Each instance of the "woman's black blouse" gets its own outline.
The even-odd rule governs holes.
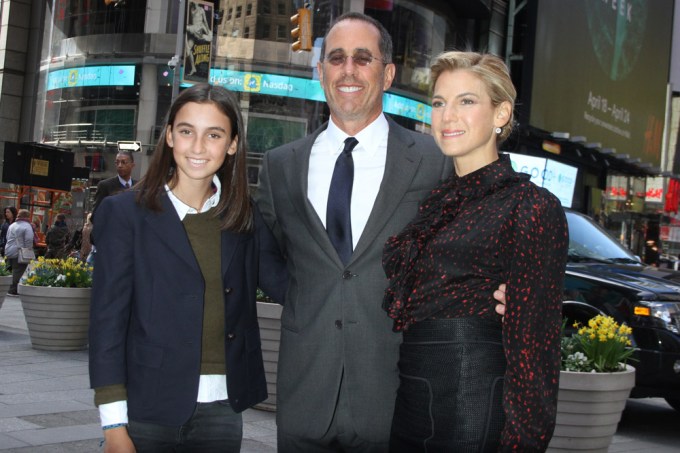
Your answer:
[[[504,405],[506,421],[502,436],[502,450],[535,451],[546,447],[554,427],[560,360],[561,305],[568,244],[568,229],[563,209],[554,195],[530,182],[528,175],[515,172],[507,155],[502,154],[498,160],[464,177],[453,175],[431,193],[421,206],[417,217],[399,234],[390,238],[385,245],[383,263],[389,282],[383,306],[394,321],[394,331],[406,330],[411,324],[427,319],[442,319],[475,316],[502,321],[495,311],[496,302],[492,295],[501,283],[506,283],[506,312],[503,322],[503,344],[507,361],[504,389]]]

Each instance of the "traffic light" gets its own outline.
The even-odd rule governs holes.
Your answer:
[[[291,49],[296,52],[299,51],[312,51],[312,36],[311,11],[307,8],[299,8],[294,16],[291,17],[291,23],[295,26],[291,32],[291,36],[297,40],[291,45]]]

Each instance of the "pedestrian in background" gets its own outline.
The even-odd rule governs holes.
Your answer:
[[[81,243],[80,247],[79,254],[80,259],[89,263],[92,264],[92,260],[89,259],[90,254],[92,247],[90,238],[93,225],[91,221],[92,213],[87,213],[85,224],[84,223],[82,230]]]
[[[530,182],[528,175],[513,171],[508,155],[499,155],[498,147],[512,131],[515,91],[505,63],[496,56],[471,52],[447,52],[438,56],[432,66],[432,134],[444,155],[453,159],[454,174],[433,191],[421,205],[418,216],[401,232],[386,243],[383,261],[390,283],[385,295],[385,308],[394,322],[394,331],[404,332],[399,361],[400,382],[391,432],[390,451],[396,453],[476,451],[480,452],[512,451],[537,452],[545,450],[554,430],[560,362],[560,335],[563,282],[568,246],[568,231],[564,212],[557,197]],[[494,289],[507,281],[505,321],[495,312]]]
[[[21,278],[29,263],[20,263],[18,259],[20,248],[27,248],[33,249],[33,239],[34,235],[32,226],[29,221],[30,213],[27,209],[20,209],[17,213],[16,221],[9,226],[7,234],[7,241],[5,249],[5,255],[9,260],[12,270],[12,282],[7,294],[12,295],[18,295],[17,288]]]
[[[250,199],[247,180],[245,134],[239,103],[234,95],[222,87],[200,84],[184,90],[172,104],[167,123],[144,177],[133,190],[102,200],[94,227],[98,247],[93,281],[89,351],[90,381],[100,413],[107,451],[154,451],[239,452],[242,438],[242,411],[268,398],[255,301],[258,285],[277,302],[282,303],[288,275],[276,243]]]
[[[7,239],[7,233],[9,226],[16,220],[17,211],[15,207],[10,206],[4,209],[4,221],[0,228],[0,254],[5,257],[5,252],[4,252]]]
[[[93,208],[93,214],[97,209],[103,199],[111,195],[113,195],[131,188],[135,182],[132,178],[132,171],[135,165],[133,154],[127,151],[119,151],[116,156],[115,163],[117,175],[113,177],[105,179],[99,182],[97,186]]]
[[[62,213],[57,214],[57,215],[54,223],[46,233],[46,249],[45,258],[64,258],[68,255],[67,246],[70,239],[70,235],[68,226],[66,223],[66,216]]]

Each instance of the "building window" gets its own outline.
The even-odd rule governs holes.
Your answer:
[[[287,37],[288,27],[286,26],[281,25],[277,25],[277,39],[286,39]]]
[[[227,21],[231,20],[232,18],[233,8],[229,8],[228,10],[227,17]]]
[[[259,4],[258,2],[258,7],[259,13],[264,14],[271,14],[271,7],[270,0],[262,0]]]
[[[242,6],[240,5],[236,7],[236,11],[235,18],[240,18],[242,14]]]
[[[248,3],[246,7],[246,15],[248,16],[252,15],[252,4],[250,3]]]
[[[250,27],[246,26],[244,29],[244,33],[243,37],[246,38],[250,38]]]
[[[277,5],[277,10],[279,15],[285,15],[286,13],[285,3],[279,2]]]

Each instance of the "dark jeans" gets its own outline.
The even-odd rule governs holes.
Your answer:
[[[227,400],[210,403],[198,403],[193,415],[183,426],[169,426],[129,421],[128,432],[138,453],[165,452],[239,452],[241,447],[243,428],[242,415],[233,411]]]
[[[8,258],[12,269],[12,281],[11,285],[9,289],[9,293],[17,294],[17,290],[18,284],[23,274],[28,266],[28,263],[22,264],[18,262],[18,258]]]

